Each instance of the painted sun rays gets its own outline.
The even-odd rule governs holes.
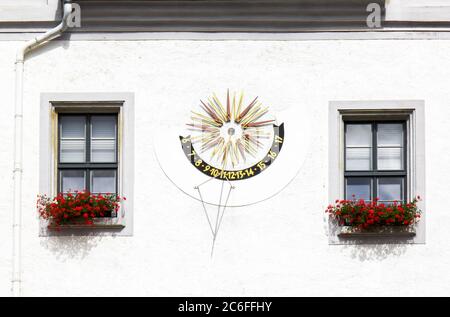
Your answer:
[[[226,105],[223,105],[215,93],[205,101],[200,101],[200,111],[191,111],[191,122],[187,124],[189,130],[192,131],[192,141],[196,148],[201,153],[209,153],[210,159],[218,163],[220,168],[225,169],[229,167],[235,168],[238,164],[247,162],[248,156],[256,158],[259,150],[263,148],[265,139],[270,139],[271,136],[270,129],[275,120],[265,118],[269,111],[268,107],[264,107],[257,97],[252,100],[248,105],[244,105],[244,94],[230,93],[228,89],[226,99]]]

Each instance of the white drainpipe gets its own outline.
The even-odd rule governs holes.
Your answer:
[[[71,1],[66,0],[63,6],[63,18],[59,25],[43,34],[27,42],[18,51],[16,56],[15,69],[16,82],[15,93],[15,112],[14,119],[15,125],[14,148],[14,161],[13,180],[14,184],[13,191],[13,246],[12,269],[12,296],[21,296],[21,238],[22,212],[22,171],[23,129],[23,75],[25,55],[45,42],[53,39],[59,36],[67,29],[69,20],[72,12],[72,6]]]

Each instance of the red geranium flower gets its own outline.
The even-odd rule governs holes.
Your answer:
[[[378,198],[371,202],[366,202],[362,199],[356,200],[353,195],[353,200],[336,200],[336,205],[329,205],[326,210],[332,219],[336,220],[339,224],[343,225],[343,224],[360,228],[366,228],[377,225],[411,225],[419,221],[421,210],[417,207],[417,203],[419,200],[419,196],[410,202],[401,202],[395,201],[391,204],[384,204],[386,203],[377,204]]]
[[[73,223],[81,219],[86,224],[94,225],[93,218],[108,216],[114,211],[119,211],[121,201],[125,199],[115,194],[95,195],[86,191],[74,192],[65,194],[59,193],[56,197],[52,198],[45,195],[38,195],[37,207],[40,218],[47,220],[58,229],[60,225]]]

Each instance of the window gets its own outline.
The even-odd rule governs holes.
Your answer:
[[[86,190],[95,194],[117,193],[118,158],[117,141],[117,136],[118,132],[117,125],[117,114],[59,114],[58,121],[58,192],[66,193],[70,191],[79,191]]]
[[[362,199],[370,201],[378,197],[382,203],[391,203],[395,201],[405,201],[407,196],[405,183],[407,179],[406,122],[379,121],[369,122],[359,122],[345,121],[345,165],[344,186],[346,199]]]
[[[122,202],[118,213],[96,218],[94,222],[95,226],[76,226],[65,228],[61,231],[49,230],[48,225],[43,219],[40,223],[40,236],[59,235],[109,235],[130,236],[133,232],[134,152],[134,95],[130,93],[47,93],[41,95],[40,123],[39,172],[39,194],[45,194],[52,197],[59,193],[64,193],[77,190],[87,190],[94,194],[117,194],[128,199]]]
[[[425,148],[424,105],[423,101],[407,100],[406,101],[330,101],[328,126],[329,130],[328,161],[329,171],[328,180],[328,203],[334,203],[336,199],[362,199],[370,201],[377,197],[386,204],[396,201],[408,201],[419,194],[423,199],[418,205],[423,212],[421,219],[415,227],[415,231],[411,234],[394,230],[387,230],[362,238],[356,235],[351,238],[343,238],[341,233],[346,232],[344,227],[329,221],[329,244],[395,243],[425,243],[426,194],[425,189]]]

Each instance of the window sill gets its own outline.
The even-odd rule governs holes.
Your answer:
[[[90,230],[88,229],[95,230],[101,229],[112,230],[117,230],[125,228],[125,224],[121,223],[117,217],[101,217],[97,218],[94,218],[92,224],[86,224],[84,219],[74,219],[70,222],[65,224],[56,225],[51,223],[47,223],[47,229],[52,230],[60,231],[66,229],[81,229]]]
[[[416,232],[414,227],[395,227],[383,226],[361,231],[349,226],[342,226],[340,232],[336,235],[341,239],[349,239],[372,238],[384,238],[407,239],[411,239],[416,236]]]
[[[49,224],[48,229],[54,230],[75,229],[101,229],[120,230],[126,227],[124,226],[126,225],[116,224],[96,224],[92,225],[78,224],[68,224],[66,225],[59,225],[61,226],[50,225]]]
[[[90,225],[82,223],[75,223],[60,225],[58,226],[46,223],[43,220],[41,223],[39,235],[40,237],[61,236],[131,236],[130,231],[130,227],[123,223],[119,223],[113,220],[107,219],[102,219],[97,221]]]

